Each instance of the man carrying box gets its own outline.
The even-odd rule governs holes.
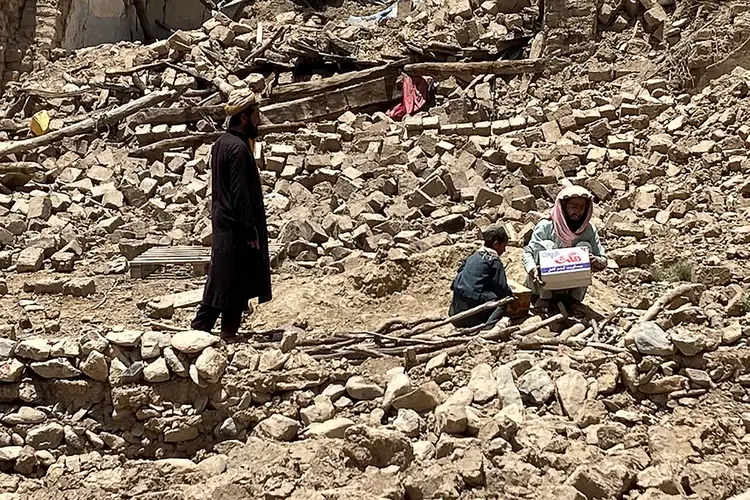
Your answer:
[[[512,296],[513,294],[508,284],[505,269],[500,257],[505,251],[509,238],[504,228],[499,225],[493,225],[483,231],[484,246],[461,263],[457,275],[452,282],[453,298],[448,315],[453,316],[486,303]],[[495,323],[503,316],[504,308],[497,308],[479,313],[452,323],[459,328],[468,328],[485,324],[490,325]]]
[[[523,263],[528,274],[526,284],[539,299],[534,306],[538,309],[547,310],[554,296],[574,310],[584,299],[590,279],[590,270],[603,270],[606,266],[606,255],[595,227],[590,221],[593,211],[593,196],[587,189],[576,186],[572,186],[563,189],[558,195],[549,218],[541,220],[535,227],[529,244],[524,248]]]

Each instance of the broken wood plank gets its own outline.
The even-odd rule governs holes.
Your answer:
[[[167,124],[169,125],[191,123],[204,119],[222,120],[227,116],[223,105],[216,105],[214,106],[194,106],[174,108],[152,108],[143,110],[135,114],[130,118],[129,123],[134,126],[148,124]]]
[[[252,52],[245,60],[251,61],[256,58],[262,55],[277,39],[281,37],[287,32],[288,28],[286,25],[278,30],[264,43],[257,49]],[[259,27],[260,30],[260,24]]]
[[[280,123],[294,121],[308,122],[337,117],[347,111],[357,111],[375,105],[389,104],[398,98],[398,90],[396,84],[396,73],[334,91],[321,92],[316,95],[292,101],[273,104],[262,107],[261,111],[264,117],[272,123]]]
[[[346,73],[319,80],[298,83],[280,86],[274,89],[268,100],[273,103],[295,100],[355,85],[363,82],[367,82],[388,75],[397,75],[399,66],[403,66],[403,61],[400,61],[385,65],[354,72]]]
[[[12,163],[0,163],[0,174],[16,173],[29,174],[35,174],[33,173],[44,171],[43,165],[33,162],[14,162]]]
[[[532,42],[529,56],[532,60],[541,57],[543,53],[545,45],[545,34],[541,32],[535,36]],[[527,91],[533,78],[533,74],[524,74],[522,77],[521,84],[519,88],[520,93],[524,95]]]
[[[166,66],[168,61],[164,60],[163,61],[159,61],[142,65],[124,69],[109,69],[105,70],[105,76],[109,77],[120,76],[124,76],[129,75],[133,73],[154,69]]]
[[[509,75],[532,73],[538,73],[542,71],[544,66],[544,60],[540,58],[535,59],[517,60],[505,60],[485,62],[457,62],[435,63],[423,63],[407,64],[404,68],[404,72],[410,75],[443,77],[460,75],[470,77],[482,74]]]
[[[196,289],[172,294],[164,295],[154,299],[154,301],[157,301],[162,304],[169,303],[176,309],[190,307],[194,306],[200,303],[202,299],[204,291],[204,287],[201,287]]]
[[[137,158],[150,158],[172,149],[181,148],[195,147],[212,142],[219,138],[223,132],[210,132],[206,133],[197,133],[182,137],[163,140],[131,150],[129,156]],[[293,123],[287,123],[264,125],[259,126],[259,134],[262,135],[270,133],[293,132],[305,126],[304,123],[297,122]]]

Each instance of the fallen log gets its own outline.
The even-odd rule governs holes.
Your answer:
[[[166,139],[134,149],[129,152],[129,156],[137,158],[148,158],[172,149],[179,148],[197,147],[203,144],[210,143],[219,138],[223,132],[210,132],[206,133],[198,133],[176,138]],[[270,133],[289,132],[293,132],[305,126],[303,123],[283,123],[279,124],[261,125],[258,133],[262,135]]]
[[[684,294],[686,294],[696,290],[704,288],[704,285],[699,283],[690,283],[681,285],[666,293],[659,298],[646,312],[639,320],[641,323],[653,320],[664,308],[676,298]]]
[[[544,68],[544,59],[538,58],[537,59],[515,60],[505,60],[485,62],[464,62],[426,63],[421,63],[407,64],[404,68],[404,72],[410,75],[439,77],[458,76],[471,77],[483,74],[508,75],[540,73]]]
[[[133,115],[128,121],[130,124],[135,126],[147,124],[166,124],[171,125],[195,122],[205,118],[216,120],[222,120],[227,116],[223,105],[217,105],[215,106],[193,106],[174,108],[152,108],[143,110]]]
[[[46,134],[38,137],[12,142],[5,142],[0,145],[0,158],[13,154],[26,152],[34,149],[52,144],[65,138],[97,131],[101,128],[111,125],[145,108],[157,105],[175,95],[175,91],[159,91],[140,98],[123,105],[95,115],[78,123]]]
[[[433,325],[416,327],[403,335],[405,337],[412,337],[441,327],[449,324],[455,321],[459,321],[476,315],[483,312],[500,307],[511,302],[516,299],[513,297],[507,297],[496,301],[492,301],[447,318]]]
[[[398,68],[404,64],[402,61],[354,72],[346,73],[319,80],[285,85],[274,88],[269,98],[270,103],[276,103],[300,99],[306,97],[315,96],[327,92],[340,89],[376,79],[387,75],[391,75],[395,78],[398,73]]]

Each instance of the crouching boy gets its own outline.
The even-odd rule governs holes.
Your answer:
[[[512,292],[507,282],[505,268],[499,257],[505,252],[508,241],[508,236],[504,228],[499,225],[493,225],[483,231],[484,246],[462,262],[452,283],[453,298],[448,315],[453,316],[491,301],[495,301],[511,296]],[[495,323],[503,316],[504,308],[495,309],[482,312],[461,320],[454,321],[453,325],[459,328],[469,328],[484,324],[490,325]]]

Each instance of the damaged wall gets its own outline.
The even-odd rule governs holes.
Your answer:
[[[131,0],[72,0],[62,43],[62,48],[71,49],[125,40],[142,40],[143,33]],[[147,9],[152,31],[157,38],[169,37],[170,32],[164,27],[174,29],[196,29],[210,16],[198,0],[147,0]]]
[[[569,64],[568,58],[578,56],[576,62],[581,62],[590,56],[595,46],[597,23],[597,6],[595,0],[545,0],[545,22],[546,42],[545,55],[553,57],[557,59],[556,63],[563,67]]]

